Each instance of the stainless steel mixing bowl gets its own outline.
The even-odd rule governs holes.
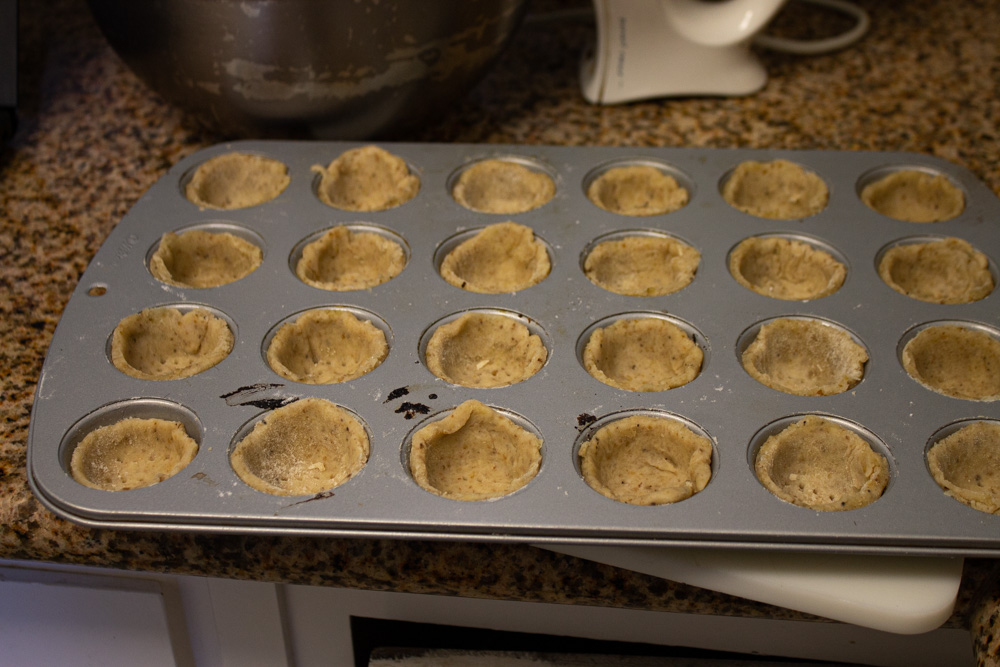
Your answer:
[[[208,125],[232,136],[304,135],[319,138],[355,139],[382,136],[415,126],[462,97],[492,65],[519,25],[527,0],[197,0],[88,0],[93,15],[112,48],[143,81],[167,100],[188,109]]]

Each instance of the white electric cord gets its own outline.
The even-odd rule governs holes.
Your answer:
[[[856,18],[855,26],[840,35],[818,40],[796,40],[774,37],[763,34],[756,35],[752,41],[757,46],[783,52],[805,55],[819,55],[848,47],[858,41],[869,30],[870,20],[868,13],[853,3],[845,0],[796,0],[835,10]],[[592,21],[594,17],[592,6],[564,10],[552,10],[535,13],[530,11],[525,18],[525,23],[542,23],[552,21],[577,20]]]
[[[753,39],[753,45],[773,50],[795,54],[806,55],[818,55],[842,49],[855,43],[866,33],[870,25],[870,19],[868,13],[856,5],[845,0],[797,0],[837,11],[850,15],[856,19],[855,26],[842,34],[829,38],[817,40],[797,40],[774,37],[763,34],[756,35]]]

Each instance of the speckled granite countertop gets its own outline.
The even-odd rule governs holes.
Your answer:
[[[197,128],[182,113],[167,106],[125,69],[100,36],[82,0],[58,0],[52,3],[21,3],[20,128],[0,154],[0,284],[3,288],[0,360],[0,558],[62,562],[118,568],[384,590],[616,606],[684,612],[803,619],[806,615],[519,545],[117,532],[85,529],[54,517],[33,498],[26,483],[25,450],[33,392],[53,330],[76,282],[112,227],[169,166],[196,150],[229,138]],[[937,3],[932,1],[870,2],[873,29],[863,41],[848,50],[826,56],[800,57],[761,52],[771,80],[762,92],[747,98],[674,100],[609,107],[588,106],[577,91],[577,57],[593,36],[593,25],[581,19],[526,23],[496,69],[456,108],[435,124],[402,140],[545,144],[897,150],[930,153],[965,166],[1000,194],[1000,7],[990,0]],[[958,607],[949,625],[970,627],[981,664],[999,664],[1000,570],[992,560],[968,560]],[[805,36],[827,29],[804,10],[788,6],[773,29]]]

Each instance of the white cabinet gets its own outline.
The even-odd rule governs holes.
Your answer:
[[[113,667],[141,664],[150,667],[170,667],[187,658],[182,640],[176,649],[160,584],[153,580],[96,576],[75,572],[0,567],[0,648],[3,664],[24,666],[63,665]]]
[[[922,635],[896,635],[841,623],[802,622],[408,594],[165,575],[0,560],[0,662],[25,667],[60,665],[115,667],[119,665],[241,667],[273,667],[325,665],[350,667],[354,660],[350,618],[354,617],[664,645],[877,665],[909,667],[974,664],[970,639],[966,631],[941,629]],[[385,645],[393,646],[393,636],[385,636]]]

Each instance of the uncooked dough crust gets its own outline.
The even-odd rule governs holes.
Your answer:
[[[820,511],[846,511],[866,506],[881,497],[888,482],[888,465],[885,457],[873,450],[870,444],[853,431],[821,417],[808,416],[767,439],[758,451],[755,461],[755,472],[762,484],[773,494],[786,502]]]
[[[231,454],[231,463],[235,472],[243,481],[256,490],[273,495],[288,496],[315,494],[335,488],[356,475],[366,464],[369,454],[369,438],[362,424],[349,412],[330,402],[319,398],[304,398],[275,410],[255,425],[251,432],[236,445]]]
[[[585,481],[594,489],[608,498],[633,505],[660,505],[681,501],[704,489],[711,477],[712,446],[709,440],[672,419],[639,415],[616,420],[601,428],[580,448],[581,470]]]
[[[531,228],[509,221],[486,226],[474,236],[458,245],[443,260],[440,269],[441,276],[452,285],[471,292],[495,294],[515,292],[532,286],[542,281],[549,273],[551,266],[545,245],[536,239]]]
[[[993,291],[994,283],[987,257],[960,238],[947,238],[924,243],[903,244],[890,248],[884,255],[878,267],[879,277],[897,292],[918,300],[942,304],[957,304],[974,302],[987,296]]]
[[[184,312],[172,307],[153,307],[124,318],[115,329],[112,336],[111,356],[113,365],[127,375],[143,380],[171,380],[189,377],[215,366],[232,351],[234,340],[233,334],[226,322],[205,309],[197,308]]]
[[[812,320],[790,318],[780,318],[762,326],[754,340],[742,353],[742,364],[751,377],[764,385],[785,393],[804,396],[823,396],[841,393],[850,389],[862,379],[868,356],[865,348],[857,343],[844,330]]]
[[[654,236],[630,236],[624,238],[600,242],[588,254],[584,263],[585,274],[594,284],[614,293],[630,296],[659,296],[673,293],[682,289],[691,283],[698,268],[701,256],[699,252],[686,244],[668,237]]]
[[[436,376],[450,383],[468,387],[501,387],[523,381],[538,372],[545,363],[547,352],[542,340],[522,323],[510,317],[498,314],[471,312],[437,328],[428,342],[425,354],[428,368]]]
[[[440,496],[465,501],[485,500],[502,497],[524,486],[534,478],[541,464],[541,440],[506,417],[477,401],[469,400],[456,407],[447,417],[433,422],[416,432],[412,437],[409,464],[414,480],[423,488]]]
[[[344,291],[368,289],[387,282],[399,274],[405,266],[405,254],[399,244],[375,232],[353,232],[345,226],[337,226],[324,233],[321,237],[303,248],[302,255],[296,266],[296,274],[304,282],[317,288],[332,291]]]
[[[687,384],[699,374],[703,359],[703,351],[679,326],[660,318],[647,317],[638,319],[621,319],[606,327],[595,330],[590,337],[583,352],[584,367],[594,377],[604,383],[620,389],[646,392],[667,390]]]
[[[729,270],[739,284],[759,294],[781,300],[807,300],[820,298],[836,292],[842,285],[846,276],[846,267],[831,255],[804,242],[778,237],[751,237],[739,243],[730,255]]]
[[[926,328],[907,343],[902,354],[903,365],[910,376],[933,391],[956,398],[971,400],[992,401],[1000,399],[1000,341],[984,332],[955,325],[939,325]]]
[[[319,308],[305,312],[294,321],[280,326],[267,348],[267,360],[273,370],[287,379],[308,384],[330,384],[348,381],[362,376],[379,366],[388,354],[388,346],[383,332],[369,321],[360,319],[349,311]]]
[[[491,159],[475,163],[462,172],[452,190],[452,196],[460,204],[473,211],[484,213],[511,214],[522,213],[538,208],[552,199],[555,193],[555,184],[548,174],[532,170],[518,163],[499,159]]]
[[[189,288],[210,288],[232,283],[248,275],[258,268],[262,261],[262,250],[255,244],[227,232],[209,232],[202,230],[190,230],[179,234],[169,232],[163,235],[156,250],[150,259],[150,271],[155,278],[170,285]]]
[[[808,217],[817,213],[826,206],[828,199],[828,188],[820,177],[794,163],[781,159],[768,162],[747,161],[738,165],[723,187],[723,197],[733,207],[755,216],[773,219],[791,219]]]
[[[377,146],[366,146],[345,151],[325,168],[317,165],[312,170],[322,175],[317,193],[321,201],[334,208],[351,211],[382,211],[402,205],[417,195],[421,184],[418,177],[410,173],[408,166],[403,159]]]
[[[240,209],[262,204],[275,198],[283,192],[290,182],[287,167],[279,161],[257,155],[241,153],[228,153],[212,158],[199,166],[185,188],[185,196],[198,207],[225,210]]]
[[[587,190],[587,196],[590,201],[602,209],[623,215],[634,216],[649,216],[669,213],[677,210],[688,204],[689,196],[687,190],[678,184],[675,178],[650,165],[631,165],[609,169],[591,183]]]
[[[76,481],[91,488],[113,491],[119,491],[146,487],[160,482],[178,473],[192,461],[198,450],[198,443],[189,436],[182,423],[154,418],[127,418],[113,424],[96,429],[86,435],[73,451],[71,459],[71,474]]]
[[[935,443],[930,449],[927,456],[928,466],[934,479],[946,494],[973,508],[986,513],[1000,514],[1000,422],[990,421],[976,421]]]
[[[934,175],[918,170],[901,170],[893,173],[866,186],[861,193],[862,201],[872,209],[887,216],[903,221],[919,223],[933,223],[952,219],[961,214],[964,209],[964,196],[961,190],[955,186],[943,175]]]

